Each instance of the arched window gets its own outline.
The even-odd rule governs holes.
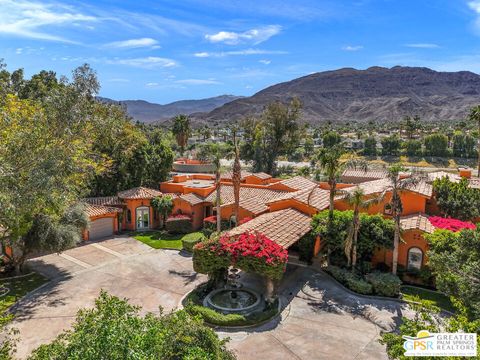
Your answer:
[[[421,269],[423,261],[423,253],[421,249],[416,247],[413,247],[408,250],[407,265],[407,269],[411,271],[417,271]]]
[[[127,213],[126,215],[127,219],[127,223],[131,223],[132,219],[131,209],[130,211],[130,209],[127,209]]]

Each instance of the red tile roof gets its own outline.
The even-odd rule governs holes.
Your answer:
[[[107,197],[96,197],[84,198],[83,201],[89,204],[96,205],[104,205],[119,206],[126,205],[117,197],[119,196],[109,196]]]
[[[401,229],[404,231],[411,230],[419,230],[428,233],[434,233],[435,227],[431,223],[426,215],[419,213],[420,214],[415,214],[401,217],[400,222]]]
[[[329,207],[329,191],[320,188],[316,186],[310,188],[293,192],[288,193],[281,197],[268,202],[271,203],[282,200],[291,199],[310,206],[314,208],[319,211],[321,211]]]
[[[272,176],[264,172],[260,172],[256,173],[253,173],[250,175],[258,178],[264,180],[272,178]]]
[[[359,183],[374,180],[382,179],[387,177],[387,173],[386,169],[369,169],[365,171],[357,169],[346,169],[343,173],[340,180],[344,183]]]
[[[293,190],[302,190],[306,189],[311,188],[318,185],[317,183],[301,176],[296,176],[291,178],[283,180],[278,183],[280,183],[288,187]]]
[[[236,235],[249,231],[257,231],[262,233],[286,249],[292,245],[311,230],[311,217],[294,209],[285,209],[278,211],[263,214],[229,231],[229,234]]]
[[[138,187],[127,190],[118,193],[118,197],[122,199],[151,199],[162,195],[162,193],[158,190],[149,188],[141,187]]]
[[[240,189],[240,201],[253,198],[262,203],[266,203],[270,200],[277,198],[287,193],[284,191],[268,189],[269,188],[259,188],[255,187],[241,186]],[[234,202],[233,184],[221,184],[220,190],[221,192],[221,202],[225,205]],[[204,199],[209,202],[214,202],[216,197],[216,189]]]
[[[89,217],[93,217],[105,215],[120,212],[122,212],[122,209],[115,207],[100,205],[91,204],[87,203],[86,206],[85,210],[87,214]]]
[[[357,186],[363,190],[366,195],[376,194],[391,190],[391,182],[387,179],[379,179],[358,184]],[[433,188],[431,184],[423,180],[421,180],[417,183],[407,187],[407,190],[414,192],[427,197],[431,197],[433,194]],[[351,187],[344,190],[346,191],[354,191],[355,187]]]
[[[231,180],[233,175],[233,171],[229,171],[222,174],[221,175],[221,179],[226,179]],[[253,173],[243,170],[241,172],[241,180],[244,180],[247,176],[251,176],[252,174]]]
[[[182,194],[177,197],[187,202],[192,205],[195,205],[200,204],[206,202],[202,197],[194,193],[190,193],[186,194]]]
[[[252,198],[248,198],[250,199],[240,199],[239,206],[239,207],[244,209],[250,212],[255,215],[258,215],[268,211],[268,206],[263,202],[256,200],[258,199]],[[223,204],[222,207],[231,206],[235,203],[231,202],[227,204]]]

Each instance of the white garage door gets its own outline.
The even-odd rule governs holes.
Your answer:
[[[91,240],[95,240],[113,235],[113,218],[103,218],[92,221],[90,224],[89,235],[89,239]]]

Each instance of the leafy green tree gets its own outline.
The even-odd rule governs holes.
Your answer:
[[[341,143],[341,137],[339,133],[334,131],[328,131],[323,135],[322,140],[323,147],[327,148],[331,148]]]
[[[422,153],[422,145],[421,141],[417,140],[409,140],[404,143],[406,154],[409,156],[420,156]]]
[[[365,140],[363,154],[367,156],[376,156],[377,154],[377,142],[375,138],[376,137],[371,136],[366,139]]]
[[[429,156],[433,156],[444,157],[448,155],[448,138],[446,135],[439,133],[436,133],[429,135],[424,138],[425,151],[425,155]]]
[[[174,205],[172,197],[168,195],[157,197],[156,197],[152,199],[151,204],[154,209],[159,213],[162,218],[162,225],[164,228],[166,224],[166,220],[168,216],[172,211],[174,207]]]
[[[403,336],[416,337],[419,331],[426,330],[432,333],[447,332],[460,332],[477,333],[477,344],[480,339],[479,331],[480,327],[480,320],[469,320],[464,309],[458,301],[455,303],[458,309],[457,313],[451,317],[447,318],[440,317],[440,309],[429,302],[416,299],[416,303],[410,303],[409,305],[414,312],[413,317],[402,317],[402,322],[397,332],[392,332],[384,333],[380,342],[386,346],[389,359],[408,360],[412,359],[441,360],[460,360],[464,357],[444,357],[440,356],[430,357],[408,357],[404,355],[406,349],[403,347],[405,340]],[[477,356],[472,359],[479,359]]]
[[[387,156],[398,156],[400,153],[401,145],[401,141],[400,137],[396,134],[383,138],[381,142],[382,146],[382,155]]]
[[[480,104],[479,106],[473,107],[470,111],[468,118],[469,122],[477,125],[478,129],[478,132],[477,137],[478,135],[477,144],[477,152],[478,160],[477,165],[478,163],[477,169],[478,167],[478,176],[480,176]]]
[[[470,318],[480,318],[480,230],[463,230],[457,233],[446,230],[438,230],[426,237],[430,247],[428,254],[429,260],[429,264],[435,276],[437,288],[441,291],[460,300],[467,307]]]
[[[298,147],[299,143],[300,130],[298,122],[301,112],[301,102],[295,97],[288,105],[278,102],[273,102],[267,105],[267,106],[259,119],[248,118],[243,122],[245,141],[241,152],[243,159],[253,162],[253,171],[262,171],[270,174],[274,174],[276,167],[276,161],[279,156],[286,155],[292,152]]]
[[[183,114],[181,115],[177,115],[173,120],[173,124],[172,131],[176,138],[178,146],[180,147],[180,154],[183,156],[184,151],[191,133],[190,120],[188,116]]]
[[[188,359],[199,359],[232,360],[236,358],[225,346],[226,340],[220,340],[214,331],[203,324],[199,318],[193,317],[184,310],[165,314],[161,310],[159,316],[151,313],[144,316],[139,315],[142,308],[128,304],[128,302],[102,292],[95,302],[95,307],[91,309],[86,308],[79,311],[72,329],[61,334],[51,343],[43,345],[36,349],[30,357],[31,360],[46,360],[75,359],[94,360],[107,358],[112,360],[135,359],[163,359],[167,360]]]
[[[480,192],[476,189],[470,188],[468,180],[463,178],[458,182],[451,182],[448,177],[443,177],[445,178],[435,180],[433,185],[436,201],[440,209],[445,216],[456,218],[463,220],[471,220],[479,216],[480,216]]]
[[[312,137],[310,136],[308,136],[305,138],[304,149],[305,156],[309,157],[313,154],[314,150],[314,142]]]
[[[466,158],[475,158],[477,155],[476,143],[476,139],[472,136],[470,134],[466,134],[462,132],[457,132],[453,135],[452,140],[453,143],[452,148],[453,156],[457,157]]]
[[[408,139],[413,139],[413,137],[417,131],[421,128],[420,122],[420,118],[417,116],[412,117],[407,115],[404,119],[403,124],[402,124],[406,132]]]

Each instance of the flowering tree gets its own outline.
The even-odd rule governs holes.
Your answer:
[[[433,216],[428,219],[435,228],[449,230],[455,232],[465,229],[473,230],[477,228],[473,223],[451,218],[444,218],[437,216]]]
[[[270,296],[273,291],[273,281],[281,279],[286,268],[286,264],[288,259],[288,251],[276,243],[260,232],[246,232],[239,235],[233,236],[226,233],[217,240],[213,239],[195,245],[193,250],[193,263],[195,271],[209,275],[210,279],[215,282],[217,286],[224,276],[229,266],[235,266],[247,272],[256,273],[267,278],[267,288]]]

